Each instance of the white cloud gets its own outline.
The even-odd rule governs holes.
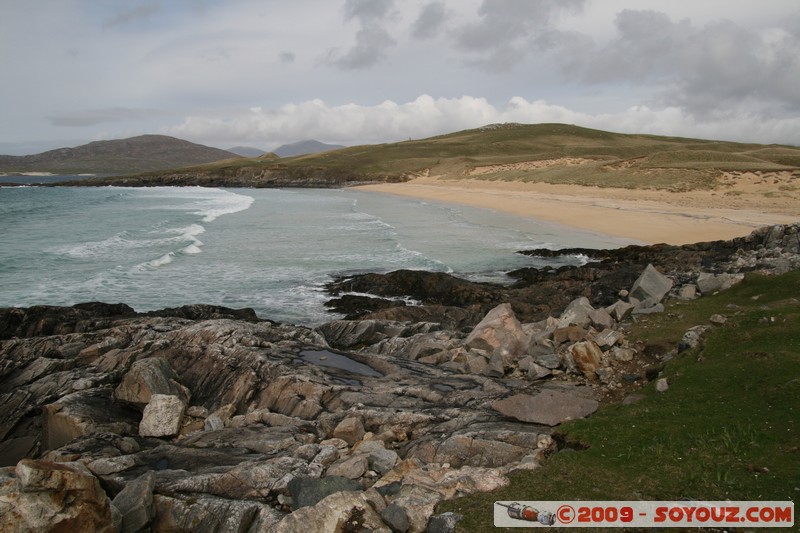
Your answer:
[[[272,147],[294,141],[313,138],[321,141],[345,144],[380,143],[413,138],[417,139],[464,129],[479,127],[490,123],[509,122],[532,123],[557,122],[626,133],[645,133],[740,141],[783,142],[800,143],[800,118],[758,119],[745,113],[725,115],[701,121],[678,107],[655,109],[644,106],[635,106],[618,113],[589,114],[539,100],[529,101],[522,97],[513,97],[502,107],[496,107],[483,98],[468,96],[457,98],[435,98],[423,94],[411,102],[401,103],[387,101],[371,106],[353,104],[329,105],[318,99],[272,109],[254,108],[224,117],[194,116],[186,118],[183,123],[165,129],[164,133],[194,140],[211,140],[218,145],[245,142]]]
[[[204,144],[241,135],[236,144],[251,139],[266,143],[316,136],[328,141],[373,142],[423,136],[506,120],[554,120],[672,134],[745,138],[759,142],[798,142],[797,118],[800,114],[800,13],[795,0],[735,3],[724,0],[616,0],[358,0],[271,2],[260,0],[209,0],[102,2],[87,0],[42,0],[38,2],[9,2],[0,23],[0,68],[13,82],[0,85],[0,143],[62,142],[66,131],[75,131],[75,145],[101,133],[118,137],[128,132],[183,131]],[[247,109],[259,104],[264,109],[258,114]],[[198,137],[198,131],[207,131],[217,137]],[[175,124],[176,117],[188,117],[184,124]]]

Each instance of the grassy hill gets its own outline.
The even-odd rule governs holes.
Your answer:
[[[272,151],[280,157],[292,157],[302,155],[311,154],[344,148],[343,145],[326,144],[315,140],[305,140],[283,145]]]
[[[486,180],[512,180],[576,184],[606,187],[639,187],[676,190],[687,190],[715,187],[722,171],[797,171],[800,167],[800,147],[750,144],[661,136],[615,133],[562,124],[501,124],[423,139],[392,143],[360,146],[276,160],[246,159],[203,165],[197,171],[231,174],[244,168],[300,170],[304,168],[348,173],[366,179],[389,176],[398,177],[427,174],[445,179],[472,178]]]
[[[128,174],[147,171],[167,169],[207,163],[240,157],[233,153],[167,136],[159,135],[144,135],[126,139],[94,142],[72,148],[62,148],[28,156],[0,156],[0,172],[50,172],[59,174],[84,173]]]

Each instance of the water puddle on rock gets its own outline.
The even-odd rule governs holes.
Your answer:
[[[342,370],[356,374],[369,377],[382,377],[384,375],[365,364],[360,363],[341,354],[325,350],[305,350],[300,352],[300,356],[303,361],[320,366]]]

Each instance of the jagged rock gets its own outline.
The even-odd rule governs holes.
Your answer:
[[[327,341],[314,329],[256,321],[251,322],[209,311],[145,316],[124,308],[58,308],[0,311],[0,330],[15,337],[0,341],[0,454],[4,460],[43,453],[59,461],[81,458],[114,495],[145,472],[156,471],[154,531],[190,529],[203,532],[276,530],[281,519],[283,531],[315,529],[320,514],[305,508],[298,517],[285,517],[271,505],[294,505],[289,482],[299,478],[326,480],[325,471],[338,461],[360,456],[370,470],[350,487],[358,490],[330,515],[351,524],[364,511],[366,528],[387,530],[377,514],[392,503],[406,510],[412,531],[422,531],[441,498],[500,486],[507,471],[534,467],[540,456],[535,425],[529,433],[519,429],[526,424],[489,408],[493,401],[525,390],[543,399],[560,380],[544,384],[521,380],[548,371],[540,362],[547,356],[570,372],[587,370],[580,355],[553,341],[593,342],[607,354],[591,349],[589,376],[618,380],[620,371],[602,365],[635,356],[613,328],[577,328],[553,332],[565,306],[584,295],[595,309],[605,308],[616,319],[624,319],[632,304],[615,301],[620,287],[631,287],[649,262],[683,284],[694,282],[700,270],[735,274],[737,269],[779,271],[795,264],[784,250],[798,244],[798,233],[791,228],[762,231],[728,243],[701,243],[684,247],[633,247],[592,253],[596,261],[584,267],[517,272],[514,285],[477,284],[444,276],[409,273],[376,276],[387,291],[434,290],[445,304],[429,299],[421,305],[384,309],[374,314],[375,330],[365,329],[353,358],[380,371],[381,376],[365,376],[309,363],[300,355],[302,351],[327,349]],[[193,416],[178,438],[167,442],[135,435],[142,411],[111,397],[131,368],[145,357],[167,361],[182,384],[192,391]],[[460,340],[500,302],[507,302],[521,325],[524,342],[518,354],[467,349]],[[326,439],[344,418],[357,418],[366,432],[348,442]],[[397,322],[398,317],[424,318],[435,326]],[[344,335],[355,332],[358,322],[342,325]],[[448,287],[458,287],[459,294],[446,302]],[[199,431],[211,412],[213,420],[208,431]],[[213,417],[222,407],[231,417]],[[374,483],[369,496],[360,489]],[[559,410],[566,401],[551,401]],[[513,412],[536,412],[527,407]]]
[[[546,368],[551,369],[558,369],[561,365],[561,360],[557,353],[550,353],[548,354],[537,355],[532,357],[533,362]]]
[[[661,313],[665,311],[665,308],[663,304],[659,303],[652,305],[652,301],[646,301],[641,305],[634,308],[632,313],[635,315]]]
[[[464,434],[458,434],[445,438],[438,446],[432,459],[433,462],[443,464],[445,463],[455,467],[460,467],[465,465],[480,467],[497,467],[518,461],[530,451],[526,447],[483,437],[472,432]],[[407,457],[418,457],[422,456],[415,448],[407,452]]]
[[[575,326],[584,327],[591,323],[590,314],[594,309],[589,301],[587,297],[580,297],[569,304],[559,317],[559,327]]]
[[[697,286],[701,293],[705,295],[718,291],[725,290],[741,282],[744,278],[744,274],[733,274],[725,273],[721,274],[705,273],[699,273],[697,279]]]
[[[135,480],[127,484],[119,494],[113,499],[112,504],[121,514],[121,522],[120,533],[133,533],[143,530],[148,526],[155,515],[155,510],[153,506],[153,491],[155,484],[155,473],[151,471],[144,474]]]
[[[614,377],[614,370],[608,367],[597,368],[596,373],[601,383],[608,384],[612,382]]]
[[[472,374],[481,374],[489,362],[485,356],[476,354],[472,350],[472,352],[466,354],[466,359],[465,363],[467,371]]]
[[[385,443],[380,440],[371,440],[367,441],[362,441],[353,448],[353,453],[367,455],[369,468],[381,475],[389,471],[394,467],[398,460],[398,454],[393,450],[386,449]]]
[[[0,530],[12,532],[21,531],[51,532],[72,531],[92,531],[106,533],[113,533],[110,502],[99,482],[81,463],[54,463],[24,459],[13,469],[9,467],[4,470],[0,484]]]
[[[426,533],[455,533],[458,522],[463,519],[463,515],[452,512],[447,512],[441,514],[432,516],[426,529]]]
[[[708,331],[712,328],[707,325],[699,325],[691,328],[685,332],[680,341],[678,349],[681,351],[688,349],[693,349],[699,347]]]
[[[114,399],[127,402],[143,407],[149,403],[152,395],[157,394],[179,396],[187,405],[190,399],[190,393],[186,387],[180,385],[178,378],[167,360],[160,358],[145,358],[134,362],[130,369],[114,392]]]
[[[550,390],[546,390],[536,395],[519,394],[493,402],[492,408],[505,415],[521,421],[526,422],[555,426],[569,419],[582,418],[595,412],[599,405],[597,401],[573,394]]]
[[[304,507],[313,506],[323,499],[332,494],[343,491],[356,491],[361,489],[361,485],[356,481],[342,477],[327,476],[320,479],[316,479],[308,477],[298,476],[289,481],[288,485],[288,489],[292,498],[292,509],[296,510]]]
[[[374,346],[384,341],[399,339],[407,339],[414,336],[426,334],[441,330],[441,325],[438,323],[421,321],[417,322],[407,322],[371,319],[372,320],[337,320],[326,323],[318,327],[318,331],[322,334],[329,345],[335,348],[346,350]]]
[[[103,431],[113,432],[118,434],[133,433],[138,423],[139,413],[111,401],[111,389],[96,388],[65,395],[54,403],[43,406],[42,443],[45,450],[54,450],[77,438]]]
[[[603,353],[599,346],[593,341],[584,341],[572,345],[569,349],[573,361],[578,370],[588,377],[592,377],[602,361]]]
[[[615,324],[614,318],[604,309],[594,309],[589,312],[588,317],[592,325],[599,330],[610,330]]]
[[[206,417],[204,423],[204,429],[207,431],[215,431],[224,428],[232,418],[235,411],[235,406],[232,404],[227,404],[222,406]]]
[[[717,326],[721,326],[725,324],[727,322],[727,318],[725,316],[718,314],[714,314],[709,318],[709,322],[713,325]]]
[[[156,513],[151,530],[155,532],[166,532],[189,531],[193,533],[222,533],[233,531],[267,532],[272,530],[284,515],[266,504],[253,501],[239,501],[202,495],[185,498],[171,497],[157,494],[152,497]]]
[[[505,374],[505,370],[504,359],[501,354],[494,354],[490,359],[485,367],[480,371],[481,375],[497,378],[502,378]]]
[[[697,298],[698,287],[693,284],[688,284],[682,286],[678,292],[678,298],[684,300],[692,300]]]
[[[669,388],[669,386],[668,382],[666,378],[659,378],[656,382],[656,391],[660,393],[666,392]]]
[[[615,359],[622,362],[628,362],[633,360],[636,354],[636,350],[629,348],[619,347],[615,347],[612,352]]]
[[[337,447],[332,445],[323,445],[320,446],[320,450],[312,460],[309,467],[314,469],[315,465],[319,465],[320,470],[325,470],[339,458],[339,451]]]
[[[609,329],[595,335],[593,340],[603,349],[607,349],[612,347],[618,343],[623,338],[623,334],[621,331],[613,329]]]
[[[365,431],[362,421],[356,417],[347,417],[340,422],[333,431],[333,437],[338,438],[343,440],[352,446],[353,445],[364,437]]]
[[[648,264],[643,272],[633,285],[630,291],[630,296],[642,301],[651,300],[654,304],[660,302],[672,287],[674,282],[659,272],[652,264]]]
[[[360,524],[364,527],[375,530],[386,527],[381,518],[373,509],[363,491],[346,491],[338,490],[325,497],[312,506],[303,506],[284,518],[271,529],[275,533],[326,533],[343,531],[345,525],[354,514],[358,514]]]
[[[629,317],[633,310],[635,306],[629,302],[619,300],[605,309],[618,323],[622,321]]]
[[[93,461],[86,465],[92,473],[98,476],[105,476],[127,470],[134,467],[136,463],[134,455],[124,455],[119,457],[101,458]]]
[[[542,379],[547,377],[553,375],[553,371],[546,367],[538,365],[534,361],[528,369],[527,369],[529,377],[534,380],[538,379]]]
[[[435,464],[424,467],[417,460],[404,460],[375,484],[376,489],[391,494],[392,502],[406,509],[409,516],[412,531],[424,531],[427,524],[437,504],[444,499],[451,499],[459,495],[491,491],[508,485],[508,479],[497,469],[466,466],[454,469]]]
[[[289,450],[273,458],[264,460],[252,460],[229,458],[228,462],[234,461],[238,464],[224,468],[219,467],[189,475],[177,471],[170,480],[168,475],[158,481],[158,490],[170,493],[202,493],[234,499],[263,500],[276,492],[286,490],[289,479],[297,476],[306,475],[308,463],[290,456]]]
[[[556,346],[569,342],[574,343],[584,340],[587,332],[582,326],[572,325],[571,326],[559,327],[553,331],[553,341]]]
[[[361,478],[366,472],[369,466],[367,457],[362,455],[357,455],[341,459],[334,463],[328,468],[327,473],[329,476],[340,477],[356,480]]]
[[[157,437],[175,436],[180,432],[182,420],[185,410],[185,405],[180,397],[171,395],[153,394],[150,401],[144,409],[142,420],[139,426],[139,432],[140,436]]]
[[[381,517],[385,523],[389,526],[393,533],[406,533],[409,529],[411,524],[407,513],[405,509],[395,504],[389,504],[381,513]]]
[[[484,318],[473,330],[464,342],[465,346],[471,349],[484,350],[493,354],[498,354],[515,360],[524,353],[527,345],[527,337],[509,304],[501,304],[490,311]]]
[[[393,450],[384,449],[371,452],[368,458],[370,468],[379,474],[383,474],[394,468],[399,458],[398,454]]]

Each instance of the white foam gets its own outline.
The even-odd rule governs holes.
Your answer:
[[[127,231],[123,231],[101,241],[93,241],[76,244],[54,247],[51,251],[57,254],[75,258],[89,258],[101,256],[115,250],[146,246],[147,244],[141,241],[131,240]]]
[[[199,203],[200,209],[194,213],[202,217],[202,222],[213,222],[219,217],[227,214],[231,214],[248,209],[254,201],[253,197],[216,189],[215,190],[225,194],[221,196],[215,196]]]
[[[188,243],[197,247],[202,247],[203,243],[196,236],[205,232],[205,228],[197,223],[187,227],[183,227],[151,232],[157,234],[177,235],[176,236],[151,239],[133,239],[128,231],[123,231],[100,241],[92,241],[55,247],[49,250],[54,253],[77,259],[88,259],[105,256],[111,253],[132,249]]]
[[[146,270],[152,270],[168,264],[172,263],[175,254],[172,251],[163,255],[156,259],[139,264],[134,267],[134,270],[137,270],[141,271]]]
[[[199,248],[205,244],[196,237],[202,234],[206,231],[202,225],[196,224],[189,225],[191,226],[180,228],[175,228],[165,231],[169,233],[177,234],[178,236],[168,240],[180,243],[189,241],[191,244],[185,248],[193,248],[198,251],[186,252],[184,253],[200,253]]]
[[[212,222],[221,216],[238,212],[248,209],[254,201],[253,197],[217,188],[191,187],[155,187],[137,191],[140,196],[152,197],[159,199],[172,199],[189,201],[173,205],[153,207],[153,209],[168,209],[189,211],[193,214],[201,217],[202,222]]]
[[[193,244],[186,247],[181,250],[181,253],[186,254],[190,254],[190,255],[202,253],[202,250],[196,245]]]

